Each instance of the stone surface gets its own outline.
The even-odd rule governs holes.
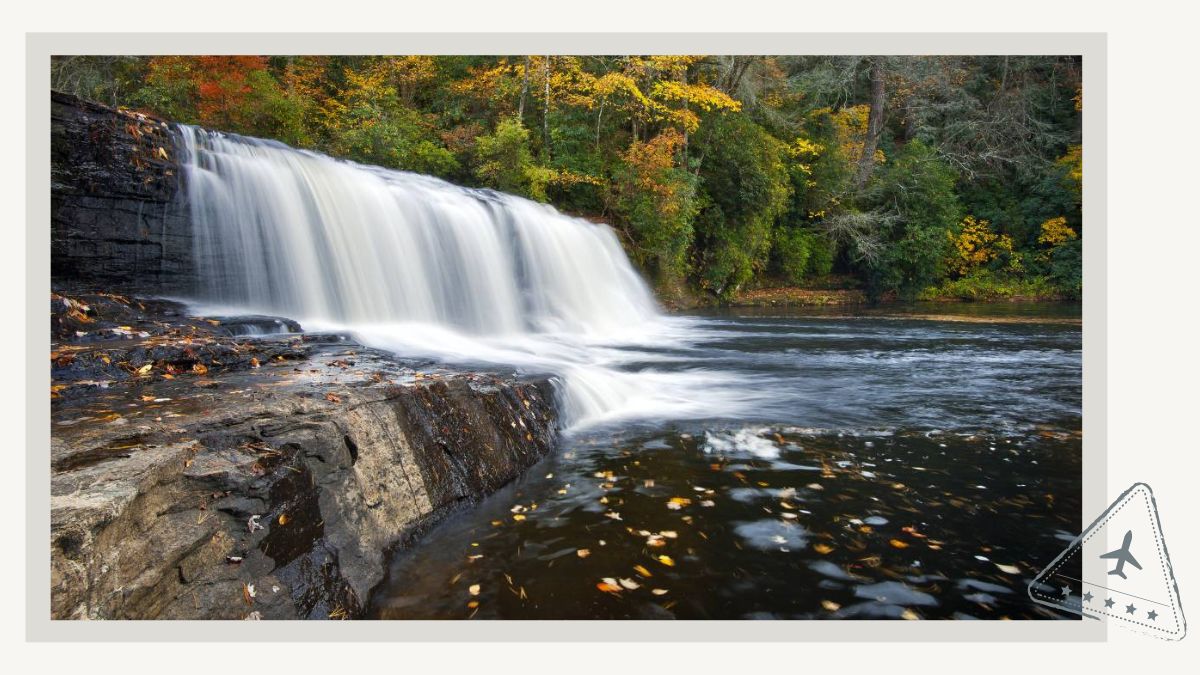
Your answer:
[[[51,215],[52,279],[56,282],[68,281],[127,292],[173,294],[195,288],[195,269],[189,211],[183,197],[177,135],[165,121],[137,113],[121,111],[56,92],[51,93]]]
[[[543,457],[556,441],[556,418],[549,380],[441,370],[361,347],[338,335],[280,335],[254,339],[229,336],[218,320],[189,316],[175,303],[106,295],[56,295],[52,323],[60,339],[52,344],[51,557],[54,618],[351,618],[359,615],[385,571],[385,556],[437,519],[494,491]]]

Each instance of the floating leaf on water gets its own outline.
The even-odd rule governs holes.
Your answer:
[[[661,555],[656,558],[661,564],[671,567],[675,565],[674,560],[669,556],[665,555]]]
[[[579,558],[586,558],[591,554],[590,550],[585,548],[580,548],[582,549],[577,549],[576,553]]]
[[[603,514],[604,516],[614,520],[621,521],[621,517],[619,513],[614,511],[608,511]]]
[[[905,620],[920,620],[921,617],[914,611],[910,608],[906,608],[901,614],[901,618]]]
[[[514,521],[519,522],[526,520],[526,516],[521,514],[514,514],[512,517]]]
[[[278,518],[278,524],[282,526],[287,524],[289,517],[285,514],[281,514]]]
[[[651,593],[656,596],[661,596],[666,594],[669,592],[667,589],[655,588],[656,589],[651,589]]]
[[[644,577],[648,578],[653,576],[649,570],[643,566],[639,564],[634,566],[633,569],[640,575]]]
[[[834,550],[832,546],[822,543],[816,543],[813,547],[814,551],[822,555],[826,555]]]
[[[839,603],[829,600],[822,600],[821,603],[822,607],[828,611],[834,612],[840,609],[842,607]]]
[[[1010,565],[995,563],[996,567],[1002,571],[1008,574],[1020,574],[1020,569],[1014,565]]]
[[[636,582],[631,579],[625,578],[621,578],[618,583],[624,588],[628,590],[635,590],[640,588],[640,584]]]
[[[909,547],[909,544],[903,541],[896,539],[890,539],[889,544],[893,547],[899,549],[903,549]]]
[[[667,504],[667,509],[678,510],[691,504],[691,500],[689,498],[681,497],[672,497]]]
[[[468,587],[468,591],[471,596],[478,596],[481,591],[481,584],[474,584]]]

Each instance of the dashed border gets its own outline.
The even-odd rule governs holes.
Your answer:
[[[1105,609],[1087,609],[1086,613],[1098,614],[1165,634],[1166,636],[1149,633],[1159,639],[1181,639],[1186,633],[1186,622],[1182,614],[1181,601],[1161,531],[1161,526],[1151,488],[1146,483],[1136,483],[1119,497],[1100,518],[1096,521],[1042,573],[1035,577],[1028,587],[1028,595],[1035,601],[1082,615],[1085,613],[1081,600],[1078,611],[1058,598],[1052,598],[1034,588],[1034,584],[1045,583],[1064,564],[1081,550],[1083,546],[1135,497],[1135,492],[1142,496],[1150,519],[1153,524],[1155,542],[1162,570],[1163,579],[1172,597],[1171,608],[1176,630],[1170,631],[1162,626],[1128,618],[1124,615],[1112,613]]]

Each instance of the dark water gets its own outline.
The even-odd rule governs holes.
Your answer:
[[[1081,331],[1076,308],[1023,306],[961,310],[951,317],[940,307],[851,315],[829,312],[790,317],[767,311],[716,314],[697,319],[700,336],[677,366],[736,372],[764,403],[738,419],[671,421],[593,429],[565,437],[562,449],[496,495],[438,525],[413,549],[398,553],[370,605],[378,618],[988,618],[1063,618],[1029,601],[1024,586],[1080,532]]]

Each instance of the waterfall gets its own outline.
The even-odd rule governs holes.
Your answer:
[[[195,227],[204,299],[259,308],[265,311],[344,322],[415,321],[450,327],[476,336],[554,331],[605,334],[658,316],[652,295],[628,261],[610,228],[563,215],[547,205],[492,191],[467,189],[427,176],[360,165],[294,149],[280,143],[182,127],[187,163],[189,200]]]
[[[561,214],[552,207],[498,192],[459,187],[436,178],[353,163],[267,141],[181,126],[189,206],[194,224],[201,303],[296,318],[306,326],[347,330],[363,343],[403,355],[432,357],[451,363],[498,365],[554,375],[563,399],[563,417],[568,426],[631,417],[700,415],[715,402],[702,386],[715,377],[701,372],[654,372],[643,365],[654,356],[631,347],[651,348],[679,338],[680,326],[661,314],[650,291],[628,260],[613,232],[606,226]]]

